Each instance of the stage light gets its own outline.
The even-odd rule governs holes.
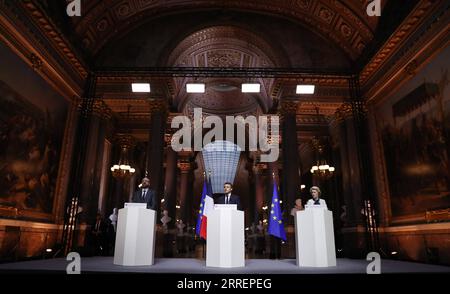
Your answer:
[[[132,92],[135,93],[149,93],[150,91],[150,84],[148,83],[132,83]]]
[[[161,199],[161,203],[163,203],[165,200],[166,199]]]
[[[282,200],[280,200],[279,203],[282,204]]]
[[[189,93],[205,93],[205,84],[203,83],[187,83],[186,86],[186,92]]]
[[[301,185],[301,189],[305,189],[306,187],[306,185]]]
[[[296,94],[314,94],[315,88],[315,86],[313,85],[297,85],[296,90]]]
[[[47,248],[46,251],[47,252],[52,252],[52,249],[51,248]]]
[[[393,251],[392,250],[391,255],[395,255],[399,253],[397,251]]]
[[[259,93],[260,91],[260,84],[258,83],[243,83],[241,87],[241,92],[244,93]]]

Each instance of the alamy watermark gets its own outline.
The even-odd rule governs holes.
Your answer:
[[[366,260],[371,261],[367,266],[366,271],[367,274],[380,274],[381,272],[381,258],[379,253],[375,252],[371,252],[367,254]]]
[[[81,0],[73,0],[67,5],[66,12],[69,17],[77,16],[81,16]]]
[[[71,262],[66,266],[66,273],[69,274],[80,274],[81,272],[81,258],[79,253],[75,252],[71,252],[67,255],[66,260]]]
[[[368,16],[381,16],[381,0],[373,0],[373,1],[369,3],[366,9],[366,12]]]
[[[245,117],[241,116],[226,116],[225,121],[226,141],[235,142],[240,147],[242,151],[246,151],[246,146],[248,146],[248,151],[261,151],[260,162],[273,162],[277,160],[279,156],[279,116],[261,116],[257,117],[250,115]],[[211,115],[203,117],[202,108],[194,108],[194,112],[193,127],[191,120],[188,116],[177,116],[172,119],[171,128],[181,128],[173,134],[171,141],[171,146],[174,151],[202,151],[203,147],[215,140],[223,140],[224,128],[223,121],[219,116]],[[203,128],[211,129],[203,135]],[[248,134],[248,144],[246,144],[246,130]],[[235,137],[235,125],[237,130]]]

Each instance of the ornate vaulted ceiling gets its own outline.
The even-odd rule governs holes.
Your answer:
[[[102,68],[123,67],[127,68],[171,66],[214,67],[279,67],[308,69],[317,73],[328,71],[359,73],[363,91],[377,89],[373,85],[389,78],[385,73],[395,64],[397,73],[407,55],[404,50],[410,50],[423,35],[420,30],[431,28],[425,23],[430,19],[440,20],[440,15],[432,15],[445,0],[423,0],[395,1],[383,1],[382,17],[370,17],[366,15],[367,0],[304,0],[280,1],[258,0],[237,1],[127,0],[82,0],[82,17],[69,17],[64,13],[68,1],[41,0],[17,1],[0,1],[0,37],[69,99],[82,95],[83,82],[88,73]],[[216,98],[207,100],[183,92],[184,84],[193,78],[171,78],[167,76],[121,75],[97,75],[96,97],[102,98],[117,115],[130,104],[137,117],[148,120],[147,98],[169,97],[173,111],[182,111],[184,106],[200,105],[212,113],[223,114],[226,108],[242,113],[273,110],[274,100],[282,97],[299,101],[297,114],[302,116],[300,124],[309,123],[318,103],[325,114],[332,114],[348,96],[348,81],[340,76],[299,76],[292,78],[258,78],[263,90],[261,94],[250,97],[232,96],[237,100],[225,99],[226,94],[211,90],[208,95]],[[139,78],[153,83],[150,97],[130,93],[129,84]],[[294,91],[296,83],[312,83],[318,86],[315,95],[299,98]],[[232,77],[221,79],[203,79],[208,84],[234,86]],[[404,8],[402,13],[398,13],[398,7]]]
[[[167,58],[166,65],[180,67],[211,67],[224,68],[233,67],[237,68],[260,67],[287,67],[288,63],[286,57],[279,53],[274,52],[272,47],[263,39],[256,35],[239,27],[227,26],[214,26],[195,32],[180,42]],[[239,92],[241,79],[235,80],[228,78],[205,79],[200,80],[207,84],[206,93],[201,95],[189,95],[184,91],[186,82],[193,82],[193,78],[177,78],[175,81],[176,87],[174,103],[181,112],[186,100],[191,100],[187,106],[194,107],[201,107],[210,113],[250,113],[255,111],[255,106],[250,97]],[[262,94],[258,94],[261,108],[267,111],[273,104],[269,93],[273,84],[273,79],[256,79],[262,86]]]
[[[288,1],[254,0],[241,1],[237,0],[217,1],[196,1],[174,0],[159,1],[149,0],[83,0],[83,16],[72,18],[74,31],[81,38],[84,47],[94,55],[112,38],[119,34],[123,34],[156,17],[160,17],[164,15],[182,13],[195,10],[201,11],[224,10],[236,10],[268,15],[281,16],[295,22],[302,24],[318,34],[335,43],[346,52],[351,59],[356,59],[373,39],[379,18],[369,17],[366,12],[368,0],[304,0]]]

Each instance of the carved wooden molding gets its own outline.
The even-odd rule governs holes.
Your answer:
[[[149,106],[149,110],[151,114],[157,113],[161,113],[166,114],[168,110],[168,108],[167,101],[162,99],[157,99],[149,101],[148,102]]]
[[[36,12],[34,16],[29,15],[28,8],[24,7],[25,3],[32,5],[30,1],[0,1],[0,39],[18,56],[38,73],[44,80],[64,97],[69,100],[76,96],[81,96],[83,81],[86,75],[81,75],[76,68],[72,66],[73,60],[66,58],[65,53],[70,54],[71,52],[67,44],[52,26],[41,13]],[[29,25],[28,19],[32,19],[35,17],[41,18],[42,22],[38,22],[35,27]],[[60,41],[61,48],[55,43],[56,39]],[[46,33],[53,34],[54,38],[47,37]],[[40,27],[45,23],[45,28]]]
[[[422,39],[415,42],[406,48],[401,58],[395,61],[391,67],[385,69],[384,73],[373,80],[373,83],[364,86],[366,100],[370,104],[378,104],[388,98],[405,83],[409,81],[413,77],[412,73],[418,71],[432,60],[435,55],[448,45],[448,33],[450,25],[442,19],[450,19],[450,10],[446,10],[445,15],[437,18],[428,28],[429,30],[420,35]]]
[[[432,38],[435,43],[437,37],[442,38],[448,38],[448,20],[449,15],[448,8],[443,7],[443,1],[424,0],[426,1],[420,1],[414,9],[391,36],[371,59],[363,69],[360,74],[360,82],[364,91],[366,92],[366,98],[370,100],[377,96],[387,96],[381,92],[387,89],[394,89],[388,84],[401,82],[406,77],[397,73],[402,72],[408,75],[418,68],[422,61],[416,60],[412,52],[420,52],[423,54],[426,49],[431,43]],[[416,33],[421,30],[420,34]]]
[[[35,21],[42,30],[47,38],[53,42],[53,44],[57,46],[57,48],[63,57],[64,56],[76,69],[82,78],[87,78],[87,71],[81,60],[74,52],[69,42],[65,38],[59,31],[52,22],[40,8],[36,4],[31,1],[19,1],[25,9],[29,12],[29,16]]]
[[[373,39],[373,32],[378,20],[369,20],[366,13],[365,4],[348,3],[349,1],[336,0],[332,1],[313,1],[309,0],[289,1],[280,1],[275,4],[269,1],[248,0],[244,1],[235,0],[221,1],[210,1],[206,4],[201,1],[181,1],[173,0],[157,2],[151,1],[140,1],[132,2],[124,0],[113,3],[102,1],[98,1],[90,6],[85,16],[74,22],[75,28],[78,35],[83,37],[83,45],[94,53],[98,52],[115,34],[130,30],[140,23],[142,19],[146,19],[169,12],[173,13],[178,11],[200,9],[237,9],[268,14],[280,15],[302,23],[324,37],[332,40],[352,57],[356,59],[369,42]]]
[[[190,162],[180,161],[177,162],[177,166],[181,171],[183,173],[187,173],[192,170],[193,170],[194,165]]]
[[[291,114],[295,115],[297,111],[298,106],[298,102],[294,101],[290,101],[282,100],[281,103],[281,112],[280,112],[282,116]]]

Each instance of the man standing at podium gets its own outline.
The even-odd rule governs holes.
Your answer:
[[[149,178],[145,177],[142,180],[141,184],[141,188],[134,193],[132,200],[132,202],[139,203],[147,203],[147,209],[157,210],[156,209],[156,201],[155,192],[149,188],[150,186],[150,182]]]
[[[327,207],[325,200],[321,199],[320,198],[321,192],[320,188],[316,186],[312,186],[310,189],[310,194],[311,192],[312,199],[309,199],[307,203],[308,207],[310,205],[318,205],[322,206]]]
[[[224,195],[217,198],[215,202],[215,204],[236,204],[238,210],[242,210],[242,208],[240,202],[240,198],[238,195],[232,194],[233,187],[231,183],[230,182],[226,182],[225,184],[224,182]]]

